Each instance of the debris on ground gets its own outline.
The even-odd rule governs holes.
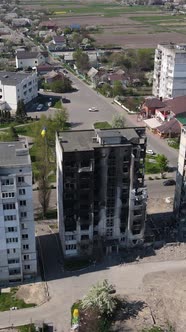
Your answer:
[[[25,303],[33,303],[37,305],[40,305],[47,301],[47,292],[45,282],[36,282],[38,283],[34,283],[23,285],[20,286],[16,294],[16,297],[25,301]]]

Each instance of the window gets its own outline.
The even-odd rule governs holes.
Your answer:
[[[15,193],[13,192],[8,193],[6,192],[7,193],[2,193],[2,198],[11,198],[15,197]]]
[[[29,255],[27,254],[23,256],[24,260],[29,260]]]
[[[6,243],[9,243],[18,242],[18,238],[7,238],[6,241]]]
[[[8,259],[8,264],[12,264],[19,263],[19,258],[16,258],[12,259]]]
[[[16,220],[16,215],[6,215],[8,216],[4,216],[4,221],[11,221]]]
[[[30,265],[24,265],[24,269],[26,270],[30,270]]]
[[[17,227],[7,227],[5,228],[6,232],[17,232]]]
[[[26,200],[20,200],[20,206],[26,206]]]
[[[3,179],[2,181],[2,185],[7,185],[5,186],[12,185],[14,184],[14,179],[12,178],[8,179]]]
[[[16,253],[16,249],[14,248],[12,249],[7,249],[7,254],[11,254],[14,253],[12,254]]]
[[[23,183],[24,181],[24,177],[20,176],[22,177],[18,177],[18,183]]]
[[[23,250],[28,250],[29,249],[29,245],[28,244],[24,244],[23,246]]]
[[[23,229],[27,229],[26,224],[25,223],[21,223],[21,227],[22,231]]]
[[[3,204],[3,210],[8,210],[15,209],[15,203],[6,203],[8,204]]]
[[[25,189],[19,189],[19,195],[25,195]]]
[[[21,218],[26,218],[27,216],[27,212],[21,212]]]
[[[81,238],[81,240],[89,240],[89,235],[82,235]]]
[[[22,239],[28,239],[28,234],[22,234]]]
[[[69,244],[65,246],[66,250],[76,250],[76,244]]]
[[[21,273],[20,268],[16,269],[9,269],[9,275],[16,275]]]
[[[106,236],[108,237],[112,237],[113,235],[113,229],[112,228],[108,228],[106,232]]]
[[[69,241],[74,240],[76,239],[76,235],[72,235],[74,234],[70,235],[65,235],[65,241]]]
[[[106,222],[106,226],[109,227],[113,227],[113,220],[107,220]]]

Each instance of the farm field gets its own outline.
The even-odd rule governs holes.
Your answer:
[[[72,24],[79,24],[83,27],[90,26],[94,26],[99,28],[99,30],[91,35],[96,41],[97,46],[110,46],[114,45],[129,48],[152,48],[156,47],[157,43],[166,42],[184,42],[186,35],[186,15],[182,14],[171,15],[171,12],[164,12],[163,7],[153,6],[126,6],[113,2],[104,2],[94,1],[82,2],[77,0],[77,2],[50,0],[20,0],[21,5],[30,10],[42,10],[47,9],[50,13],[48,17],[59,26],[63,28]]]

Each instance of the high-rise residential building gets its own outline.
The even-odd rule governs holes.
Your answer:
[[[36,73],[14,72],[0,71],[0,109],[7,109],[15,111],[17,109],[17,105],[18,101],[22,100],[25,104],[31,101],[38,96],[38,80],[37,75]]]
[[[179,232],[179,236],[181,240],[186,240],[186,126],[183,126],[181,130],[181,134],[179,151],[178,162],[178,168],[176,178],[176,184],[174,202],[174,211],[175,215],[178,225]]]
[[[168,44],[159,44],[155,51],[154,67],[153,84],[153,94],[157,97],[168,98],[172,98],[180,96],[186,95],[186,44],[176,44],[172,43]]]
[[[147,196],[144,184],[144,170],[146,147],[146,143],[145,128],[127,128],[123,129],[91,130],[66,131],[62,133],[58,133],[56,137],[57,173],[57,199],[59,231],[61,241],[64,254],[66,257],[86,254],[91,254],[97,250],[106,254],[113,251],[117,251],[121,247],[135,246],[137,244],[143,243],[146,214],[146,200]]]
[[[13,282],[21,281],[36,275],[37,271],[35,236],[33,210],[32,187],[32,173],[31,162],[28,147],[26,141],[18,141],[14,142],[0,142],[0,284],[10,284]]]

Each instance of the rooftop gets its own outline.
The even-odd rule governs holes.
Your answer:
[[[49,56],[48,55],[48,52],[33,52],[21,51],[17,51],[16,55],[17,59],[34,59],[39,57],[40,54],[41,56],[41,54],[45,57]]]
[[[31,165],[30,157],[28,147],[26,141],[16,141],[12,142],[0,142],[0,157],[1,155],[0,162],[0,168],[3,167],[16,166]]]
[[[186,43],[178,43],[180,44],[171,42],[169,43],[162,43],[158,45],[158,49],[160,48],[164,48],[169,49],[176,52],[177,53],[182,53],[186,52]]]
[[[20,83],[26,78],[31,76],[33,74],[21,72],[14,72],[0,71],[0,80],[3,85],[10,85],[15,86]]]
[[[181,132],[181,126],[177,120],[178,119],[174,118],[169,121],[164,122],[162,125],[157,128],[158,131],[164,134],[170,134],[171,131],[171,133],[180,134]]]
[[[112,129],[86,130],[76,130],[66,131],[58,134],[59,140],[62,147],[65,152],[82,151],[87,151],[92,150],[101,146],[120,146],[124,144],[131,144],[134,139],[140,139],[140,133],[139,135],[140,130],[145,136],[145,127],[139,128],[131,128]],[[104,143],[100,145],[100,139]]]
[[[56,43],[64,42],[65,41],[65,37],[63,36],[59,36],[55,35],[57,36],[53,36],[53,41]]]
[[[149,108],[162,108],[166,106],[165,102],[162,102],[160,99],[156,98],[147,98],[146,100],[145,98],[144,106],[145,106]]]

